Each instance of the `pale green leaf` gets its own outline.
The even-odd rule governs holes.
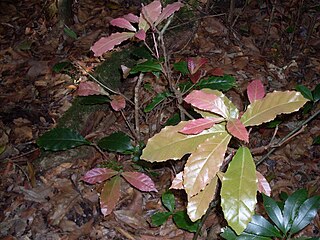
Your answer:
[[[210,204],[210,203],[214,198],[216,191],[218,177],[216,175],[207,186],[201,191],[196,195],[188,199],[187,212],[189,216],[192,221],[195,221],[201,218],[206,212]]]
[[[221,124],[216,124],[210,129],[216,132],[212,137],[209,138],[199,145],[195,152],[192,153],[187,162],[184,169],[184,175],[183,175],[185,191],[188,193],[188,197],[192,197],[201,191],[211,181],[218,171],[224,159],[224,156],[227,149],[227,146],[232,136],[225,130],[225,125]]]
[[[238,235],[241,234],[251,220],[254,212],[256,201],[257,184],[256,173],[255,165],[251,154],[248,148],[244,147],[240,147],[230,163],[228,168],[223,178],[221,192],[221,205],[226,219],[230,227],[232,227]]]
[[[246,111],[241,118],[242,123],[246,126],[250,126],[259,125],[265,122],[268,122],[274,119],[279,114],[285,113],[289,113],[297,111],[309,100],[303,97],[301,93],[295,91],[291,91],[279,92],[276,91],[268,94],[262,99],[257,100],[248,106]]]
[[[147,161],[152,162],[159,162],[166,161],[170,159],[179,159],[185,155],[185,154],[193,152],[199,144],[203,142],[208,138],[212,136],[216,133],[215,129],[207,129],[196,135],[186,135],[178,132],[183,129],[187,122],[184,121],[175,126],[168,126],[161,130],[161,132],[155,135],[149,139],[147,144],[143,151],[141,158]]]

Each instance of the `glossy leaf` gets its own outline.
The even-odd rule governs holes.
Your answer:
[[[263,195],[263,202],[265,209],[267,213],[270,218],[280,230],[284,233],[286,233],[286,228],[285,230],[283,215],[277,203],[271,198],[265,195]]]
[[[152,225],[157,226],[157,227],[163,225],[168,219],[172,214],[171,212],[158,212],[154,214],[151,217]]]
[[[92,144],[77,132],[72,129],[66,128],[55,128],[45,133],[40,137],[39,137],[37,141],[37,145],[45,150],[58,151],[64,150],[83,145],[88,145]]]
[[[316,102],[320,100],[320,84],[318,84],[313,91],[312,90],[314,102]]]
[[[121,132],[115,132],[108,136],[103,138],[98,141],[98,146],[103,149],[109,151],[113,151],[125,154],[129,154],[133,152],[134,148],[131,143],[131,139],[125,133]]]
[[[114,33],[107,37],[103,37],[98,40],[91,48],[91,49],[96,57],[101,56],[106,52],[113,49],[116,45],[118,45],[127,40],[133,37],[136,34],[133,32],[120,32],[122,33],[117,32],[119,33]]]
[[[183,171],[181,171],[181,172],[177,174],[173,180],[171,185],[169,189],[184,189],[183,184]]]
[[[92,184],[100,183],[118,174],[118,172],[111,169],[105,168],[94,168],[85,173],[85,175],[80,179],[87,183]]]
[[[117,18],[110,21],[110,23],[111,25],[126,29],[134,32],[136,31],[135,27],[132,26],[132,25],[127,19],[123,18]]]
[[[291,225],[293,221],[296,217],[298,213],[299,209],[303,202],[307,199],[308,195],[307,191],[304,189],[300,189],[302,190],[298,190],[288,197],[284,204],[283,214],[284,220],[284,226],[287,233],[291,227]]]
[[[135,74],[141,72],[158,72],[162,71],[161,64],[159,62],[152,60],[148,60],[131,68],[130,74]]]
[[[249,233],[254,234],[258,236],[273,237],[281,237],[282,235],[276,227],[275,227],[268,221],[263,217],[259,215],[254,215],[252,218],[251,222],[250,222],[245,230],[245,233]]]
[[[319,211],[320,205],[320,196],[315,196],[306,200],[301,206],[298,211],[298,213],[296,217],[293,221],[290,231],[291,234],[294,234],[306,227],[313,219],[317,214],[318,209]]]
[[[261,193],[263,193],[268,196],[272,195],[271,194],[271,188],[267,180],[266,179],[260,172],[256,171],[256,176],[258,181],[257,184],[258,191]]]
[[[210,128],[216,123],[222,122],[225,119],[221,118],[199,118],[201,119],[196,119],[188,121],[184,128],[180,131],[181,133],[186,134],[198,134],[204,130]]]
[[[268,122],[272,120],[279,114],[286,113],[290,113],[299,110],[308,100],[303,97],[300,92],[291,91],[279,92],[275,91],[266,95],[263,99],[257,100],[248,106],[246,112],[242,115],[241,119],[242,123],[246,126],[252,126],[259,125],[265,122]]]
[[[230,240],[272,240],[272,238],[268,237],[261,236],[254,234],[244,232],[240,235],[239,236],[235,234],[235,233],[231,228],[227,227],[228,228],[225,228],[222,234],[219,235],[225,239]]]
[[[190,232],[196,232],[199,226],[200,222],[201,221],[192,222],[189,218],[187,213],[185,212],[187,211],[178,211],[173,214],[173,219],[178,228],[186,230]]]
[[[198,57],[196,58],[188,58],[187,61],[188,69],[191,75],[195,74],[202,66],[208,62],[209,61],[205,58]]]
[[[256,202],[256,197],[257,187],[255,163],[254,162],[251,154],[248,148],[244,147],[240,147],[237,151],[235,155],[230,163],[226,172],[223,177],[222,183],[221,194],[221,204],[224,214],[225,218],[230,226],[237,234],[241,234],[251,220],[254,213],[255,206]]]
[[[100,95],[109,95],[100,85],[94,82],[90,81],[85,81],[87,82],[81,82],[77,90],[77,95],[80,96]]]
[[[262,99],[265,95],[265,90],[262,82],[260,81],[262,80],[255,80],[251,82],[250,83],[247,88],[247,92],[248,98],[250,102],[251,103],[252,103],[257,100]]]
[[[244,141],[248,143],[249,141],[249,134],[245,127],[239,119],[229,119],[226,126],[229,133],[233,136],[239,139],[240,140]]]
[[[185,155],[185,154],[193,152],[199,144],[203,142],[208,138],[212,136],[216,133],[216,129],[209,129],[204,131],[197,135],[186,135],[178,132],[188,123],[184,121],[175,126],[168,126],[162,129],[161,132],[155,135],[149,139],[147,144],[143,151],[141,158],[147,161],[152,162],[161,162],[166,161],[170,159],[179,159]]]
[[[193,90],[191,93],[186,96],[184,100],[188,103],[189,103],[193,106],[201,110],[208,111],[215,113],[224,117],[225,119],[228,115],[228,111],[226,106],[221,98],[213,94],[204,92],[205,91],[197,90]]]
[[[205,79],[202,79],[196,83],[195,88],[203,89],[204,88],[208,88],[214,90],[227,91],[234,87],[235,87],[236,83],[235,78],[229,75],[225,75],[222,77],[212,76]]]
[[[161,13],[157,19],[155,23],[155,27],[156,26],[164,20],[168,18],[170,16],[175,12],[179,10],[184,4],[180,2],[175,2],[171,4],[169,4],[164,8],[163,9]]]
[[[100,196],[100,205],[102,214],[105,216],[109,215],[113,210],[118,202],[120,197],[120,192],[121,180],[120,176],[115,176],[109,180],[105,183]]]
[[[161,13],[161,9],[162,7],[160,1],[154,1],[149,4],[143,7],[142,8],[141,12],[143,16],[148,23],[148,24],[152,26],[156,21],[160,15]]]
[[[198,146],[196,150],[192,153],[187,162],[184,169],[184,186],[189,198],[199,193],[211,181],[219,170],[224,158],[225,153],[227,149],[227,146],[232,136],[225,130],[225,126],[221,124],[217,124],[210,129],[216,132],[212,137],[208,138],[202,143]]]
[[[173,212],[175,208],[175,199],[174,195],[171,191],[167,191],[163,193],[161,197],[162,203],[170,212]]]
[[[113,110],[118,111],[119,111],[125,108],[126,104],[126,101],[124,97],[120,95],[114,95],[110,97],[112,98],[110,99],[112,99],[110,103]]]
[[[154,183],[150,177],[143,173],[137,172],[125,172],[121,173],[121,176],[125,178],[126,182],[127,181],[133,186],[141,191],[148,192],[153,191],[157,192],[157,190]]]
[[[196,195],[189,198],[188,200],[187,211],[188,215],[192,221],[195,221],[201,218],[206,212],[211,202],[214,199],[216,191],[218,177],[216,175],[207,186],[201,191]]]
[[[171,96],[173,95],[170,92],[166,91],[164,92],[158,93],[156,97],[155,97],[150,101],[152,102],[148,104],[144,110],[144,112],[149,112],[151,111],[158,105],[166,99]]]
[[[314,101],[314,98],[312,93],[311,90],[310,90],[306,87],[302,85],[298,85],[294,88],[298,91],[307,99],[311,101]]]

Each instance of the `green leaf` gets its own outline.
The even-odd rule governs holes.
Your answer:
[[[17,47],[19,50],[26,51],[31,49],[33,43],[32,41],[27,39],[28,40],[23,40]]]
[[[276,127],[281,123],[283,122],[280,120],[274,120],[267,123],[267,128],[274,128]]]
[[[61,73],[61,72],[69,70],[71,67],[72,69],[72,63],[68,61],[65,61],[57,63],[53,66],[52,71],[56,73]]]
[[[302,203],[307,199],[308,195],[307,191],[304,189],[300,189],[302,190],[298,190],[288,197],[286,201],[285,201],[283,213],[284,223],[283,222],[286,231],[284,232],[286,233],[288,232],[294,219],[295,219],[299,209]]]
[[[174,195],[171,191],[167,191],[163,193],[161,198],[162,200],[163,205],[171,212],[173,212],[175,208],[175,199]]]
[[[293,221],[290,231],[291,234],[294,234],[301,230],[309,224],[313,219],[316,215],[318,210],[320,207],[320,196],[314,196],[314,197],[307,199],[301,206],[298,211],[298,215],[296,217]]]
[[[102,95],[92,95],[88,96],[79,96],[79,103],[83,105],[91,105],[102,104],[110,102],[110,101],[109,97]]]
[[[77,34],[71,29],[67,27],[64,28],[64,33],[71,38],[77,40]]]
[[[158,105],[166,99],[171,96],[173,95],[170,92],[166,91],[164,92],[158,93],[156,97],[153,98],[150,104],[148,104],[144,110],[144,112],[149,112],[151,111]]]
[[[224,214],[225,218],[230,226],[237,234],[241,234],[251,220],[254,213],[256,202],[257,185],[256,172],[255,164],[249,149],[245,147],[240,147],[231,161],[227,170],[223,177],[222,183],[221,194],[221,204]]]
[[[212,89],[214,90],[227,91],[234,87],[236,85],[235,80],[235,78],[229,75],[225,75],[222,77],[214,76],[208,77],[210,78],[200,80],[195,86],[195,88],[201,89],[206,88]]]
[[[316,102],[320,100],[320,84],[318,84],[313,91],[312,90],[314,102]]]
[[[319,145],[320,143],[320,136],[316,136],[318,137],[315,137],[313,141],[313,145]]]
[[[46,150],[57,151],[64,150],[83,145],[88,145],[92,144],[77,132],[71,129],[67,128],[55,128],[43,134],[37,141],[37,145],[42,148]]]
[[[279,92],[275,91],[266,95],[263,99],[257,100],[248,106],[246,112],[242,115],[241,119],[242,123],[246,126],[250,126],[259,125],[265,122],[268,122],[274,119],[278,114],[289,113],[299,110],[308,100],[302,96],[302,94],[298,92],[292,91]]]
[[[178,124],[181,120],[180,115],[179,113],[176,113],[166,121],[164,125],[167,126],[173,126]]]
[[[186,211],[179,211],[173,214],[173,219],[178,228],[186,230],[190,232],[196,232],[199,226],[200,222],[200,220],[193,222],[190,220]]]
[[[158,227],[159,226],[163,225],[168,219],[172,214],[171,212],[158,212],[156,213],[151,216],[151,220],[153,225]]]
[[[178,71],[183,75],[188,75],[190,73],[188,67],[188,66],[186,61],[180,61],[182,62],[175,63],[173,66],[174,70]]]
[[[108,151],[112,151],[121,153],[125,154],[129,154],[133,153],[134,149],[134,146],[132,146],[130,137],[124,133],[122,132],[115,132],[110,135],[99,140],[98,145],[101,148]]]
[[[267,213],[270,218],[280,230],[284,233],[286,233],[286,229],[284,225],[284,219],[281,210],[276,202],[271,198],[263,194],[263,202],[265,209]]]
[[[224,228],[222,233],[219,235],[225,239],[230,240],[237,240],[237,236],[233,230],[231,228],[228,227]]]
[[[6,147],[7,146],[3,145],[1,146],[0,144],[0,155],[5,151]]]
[[[243,232],[241,235],[237,236],[231,228],[227,227],[228,228],[225,228],[223,233],[219,235],[228,240],[272,240],[272,238],[262,236],[254,234]]]
[[[158,72],[162,71],[162,68],[160,63],[156,61],[152,60],[148,60],[144,62],[135,66],[130,70],[130,74],[135,74],[141,72]]]
[[[149,59],[149,60],[153,59],[153,57],[149,50],[148,51],[147,47],[143,46],[142,47],[136,48],[133,50],[131,54],[136,57],[140,59]]]
[[[302,85],[298,85],[294,88],[298,91],[307,99],[313,101],[314,101],[313,95],[311,91],[312,90],[310,90],[306,87]]]
[[[261,236],[270,237],[280,237],[282,236],[278,229],[271,224],[263,217],[259,215],[254,215],[252,218],[251,222],[250,222],[245,230],[245,233],[254,234]]]

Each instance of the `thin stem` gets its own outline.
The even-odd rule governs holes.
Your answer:
[[[135,105],[135,112],[134,110],[135,118],[135,127],[137,139],[138,142],[140,142],[141,138],[140,134],[140,130],[139,113],[139,92],[144,76],[144,74],[142,73],[140,73],[137,83],[135,87],[134,101]]]

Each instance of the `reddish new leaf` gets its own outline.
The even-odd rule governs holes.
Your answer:
[[[257,187],[258,185],[258,190],[260,193],[264,193],[265,195],[270,196],[271,194],[271,188],[267,180],[266,179],[260,172],[256,171],[257,181],[258,179]]]
[[[131,13],[125,15],[122,17],[132,23],[138,23],[139,21],[139,17]]]
[[[135,37],[139,39],[140,40],[145,41],[146,37],[146,33],[144,29],[140,29],[136,34],[135,32]]]
[[[161,10],[161,5],[160,1],[154,1],[149,4],[143,7],[142,8],[141,12],[146,21],[152,26],[158,18],[160,16]]]
[[[207,63],[207,59],[205,58],[188,58],[187,61],[188,68],[191,75],[195,74],[199,69],[201,67],[206,63]]]
[[[80,96],[98,95],[109,95],[101,86],[96,83],[91,81],[86,81],[88,82],[81,82],[77,90],[77,95]]]
[[[86,173],[81,179],[87,183],[92,184],[94,184],[102,182],[118,174],[118,172],[111,169],[105,168],[94,168],[87,172]]]
[[[194,135],[199,133],[206,129],[210,128],[216,123],[218,123],[224,120],[224,118],[199,118],[201,119],[196,119],[188,121],[187,123],[181,131],[178,131],[184,134],[194,134]]]
[[[160,15],[157,19],[155,23],[155,27],[156,26],[164,20],[170,16],[175,12],[179,10],[183,5],[183,4],[179,2],[174,2],[176,3],[169,4],[163,9],[161,14]]]
[[[94,53],[95,56],[100,56],[104,53],[108,51],[113,49],[115,46],[120,44],[124,41],[127,40],[135,35],[135,33],[133,32],[122,32],[120,33],[116,33],[112,34],[108,37],[103,37],[96,42],[91,48],[91,49]]]
[[[129,29],[127,30],[133,31],[135,32],[136,30],[127,19],[123,18],[117,18],[110,21],[111,26],[112,25],[115,26],[122,28]]]
[[[193,74],[191,74],[189,75],[190,79],[193,83],[197,83],[200,79],[202,75],[202,71],[200,70],[199,70]]]
[[[248,142],[249,142],[249,134],[244,125],[239,119],[231,119],[227,121],[227,126],[226,126],[229,133],[235,137],[243,141]]]
[[[254,80],[248,85],[247,89],[247,93],[250,103],[252,103],[256,100],[262,99],[265,95],[265,90],[263,85],[261,81],[259,80]]]
[[[109,180],[105,183],[100,196],[100,205],[102,214],[105,216],[109,215],[115,207],[120,197],[120,192],[121,180],[120,176],[115,176]]]
[[[112,96],[111,97],[112,101],[110,102],[112,109],[116,111],[120,111],[120,110],[125,108],[126,104],[125,98],[123,96],[119,95],[114,95]]]
[[[221,98],[213,94],[209,93],[205,93],[204,91],[198,90],[193,90],[184,100],[188,103],[192,104],[195,107],[201,110],[209,111],[213,113],[215,113],[222,116],[225,118],[229,117],[228,116],[228,110],[223,101]]]
[[[157,190],[155,187],[155,185],[151,178],[145,174],[138,172],[123,172],[121,175],[133,186],[142,191],[148,192],[153,191],[157,192]]]
[[[181,171],[181,172],[177,174],[173,180],[171,185],[169,189],[184,189],[183,184],[183,171]]]

